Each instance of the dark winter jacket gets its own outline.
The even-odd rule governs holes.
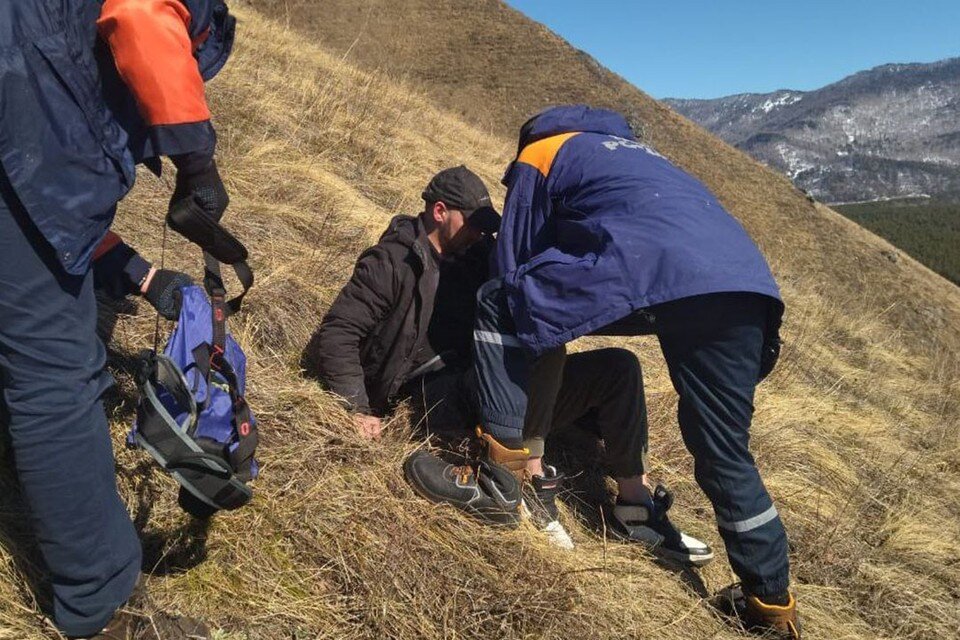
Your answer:
[[[352,276],[333,303],[307,348],[304,361],[309,372],[317,376],[328,389],[345,399],[352,409],[366,413],[384,411],[391,396],[397,392],[424,340],[432,311],[439,273],[430,243],[418,218],[407,216],[396,216],[376,245],[366,250],[359,258]]]
[[[66,272],[83,274],[112,221],[116,203],[133,186],[136,163],[160,156],[213,151],[214,139],[202,82],[217,72],[229,53],[234,24],[221,0],[0,0],[0,169],[35,225],[53,247]]]
[[[476,291],[487,276],[491,242],[485,239],[464,256],[438,260],[418,217],[396,216],[375,246],[365,251],[359,258],[352,276],[326,314],[304,353],[304,365],[309,375],[316,377],[329,389],[346,400],[350,408],[360,412],[381,414],[388,410],[401,388],[416,368],[440,355],[449,360],[470,358]]]
[[[779,300],[780,293],[764,257],[739,223],[703,184],[636,140],[624,118],[617,113],[578,105],[548,109],[523,127],[517,158],[503,180],[508,187],[496,256],[497,274],[503,277],[519,339],[534,354],[593,332],[644,307],[696,295],[724,292],[755,292]]]

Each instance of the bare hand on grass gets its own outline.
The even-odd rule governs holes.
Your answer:
[[[379,439],[382,429],[382,422],[380,418],[373,416],[357,413],[353,418],[355,427],[360,435],[367,439],[374,440]]]

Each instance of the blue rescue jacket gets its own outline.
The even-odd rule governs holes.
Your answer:
[[[503,278],[519,339],[534,355],[584,336],[645,307],[696,295],[723,292],[755,292],[780,300],[779,289],[763,256],[748,234],[703,184],[636,139],[624,118],[615,112],[578,105],[555,107],[541,113],[522,127],[517,160],[508,169],[503,181],[508,188],[495,260],[495,271]]]
[[[7,180],[29,216],[54,249],[64,270],[75,275],[87,272],[93,252],[112,223],[116,204],[134,184],[136,163],[156,157],[213,148],[213,131],[208,121],[160,128],[148,127],[138,113],[135,102],[117,73],[109,48],[98,38],[97,25],[103,0],[0,0],[0,180]],[[213,75],[224,64],[233,37],[233,23],[222,0],[181,0],[191,15],[190,37],[206,38],[194,53],[205,79]]]

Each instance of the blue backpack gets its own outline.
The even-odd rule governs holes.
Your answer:
[[[215,293],[210,300],[198,285],[181,288],[182,302],[178,323],[161,355],[151,350],[142,352],[136,376],[141,395],[135,423],[128,437],[128,444],[145,449],[180,483],[180,506],[197,517],[208,517],[218,509],[237,509],[250,501],[253,493],[247,483],[258,476],[258,465],[254,455],[258,440],[256,421],[245,399],[246,358],[238,343],[226,332],[226,319],[231,304]]]

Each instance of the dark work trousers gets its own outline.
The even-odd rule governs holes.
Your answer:
[[[14,196],[3,185],[5,177],[0,173],[0,390],[12,443],[18,477],[41,553],[50,572],[54,598],[54,618],[59,629],[66,635],[86,636],[98,633],[130,595],[140,573],[141,549],[137,534],[117,490],[111,439],[100,397],[112,381],[104,370],[105,348],[95,334],[96,312],[92,273],[82,277],[67,276],[54,259],[53,252],[23,212]]]
[[[755,388],[759,381],[762,349],[773,306],[770,298],[750,293],[723,293],[686,298],[645,309],[599,331],[596,335],[637,335],[654,332],[659,339],[674,387],[679,395],[678,420],[684,441],[694,459],[696,480],[713,505],[718,526],[734,570],[749,591],[761,597],[784,594],[790,577],[785,530],[748,449]],[[475,336],[475,358],[483,427],[495,437],[509,442],[528,437],[522,428],[528,411],[527,388],[533,388],[537,362],[530,359],[517,340],[504,295],[497,281],[490,281],[480,290]]]
[[[640,363],[632,352],[624,349],[611,348],[567,355],[563,349],[554,350],[549,358],[541,358],[531,380],[523,445],[535,456],[542,456],[547,436],[573,427],[586,416],[590,416],[590,430],[604,440],[606,454],[604,462],[612,475],[621,479],[644,474],[648,441],[647,420]],[[473,369],[449,368],[417,378],[404,386],[403,394],[410,398],[414,413],[414,423],[427,432],[450,440],[472,435],[479,421],[477,378]]]

